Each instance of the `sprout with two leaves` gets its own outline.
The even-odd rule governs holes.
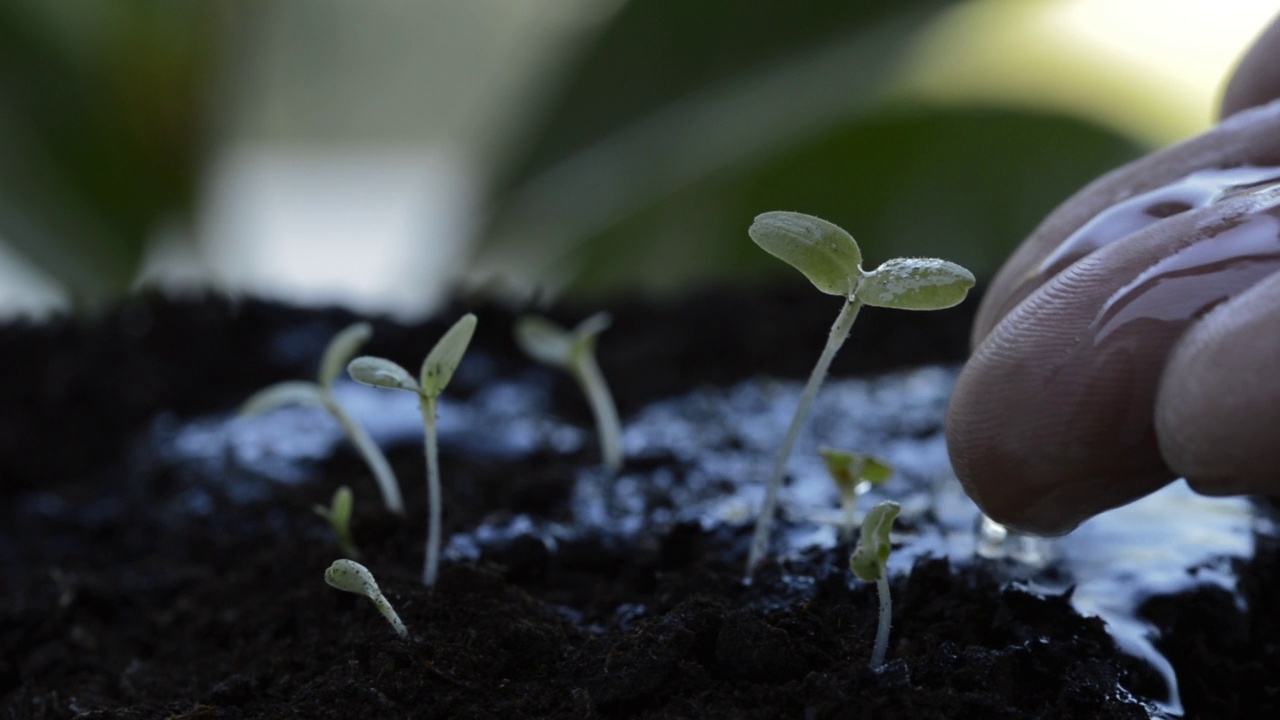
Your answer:
[[[888,481],[893,475],[893,468],[882,460],[866,454],[826,447],[818,448],[818,453],[823,459],[827,469],[841,496],[844,519],[842,534],[846,539],[851,538],[856,524],[856,510],[859,498],[873,487],[881,485]]]
[[[370,599],[377,609],[392,626],[400,639],[408,639],[408,630],[390,603],[383,594],[372,574],[366,567],[357,562],[346,559],[341,559],[334,562],[324,573],[325,582],[336,589],[362,595]]]
[[[351,517],[353,510],[353,493],[350,487],[346,485],[342,485],[336,490],[328,507],[319,504],[313,505],[313,511],[328,522],[333,530],[339,549],[345,557],[352,559],[360,559],[360,553],[353,540],[350,528]]]
[[[337,377],[350,360],[371,337],[372,329],[368,323],[359,322],[349,326],[334,336],[324,352],[316,382],[288,381],[270,386],[256,393],[245,402],[240,411],[243,415],[256,415],[282,406],[305,405],[321,407],[334,418],[372,471],[387,509],[396,514],[404,514],[403,502],[397,481],[386,458],[368,434],[337,403],[331,390]]]
[[[769,212],[756,217],[748,234],[761,248],[799,270],[821,291],[845,298],[845,302],[829,334],[827,342],[803,390],[793,419],[777,453],[753,536],[745,577],[750,578],[767,550],[779,490],[787,462],[811,405],[836,353],[846,338],[862,305],[912,310],[929,310],[950,307],[962,301],[975,281],[972,273],[957,264],[938,259],[902,258],[888,260],[873,271],[863,272],[861,251],[851,235],[836,225],[816,217],[793,212]]]
[[[518,321],[515,328],[515,338],[526,354],[541,363],[563,369],[574,377],[586,396],[596,422],[604,463],[613,472],[620,471],[624,460],[621,438],[621,426],[616,406],[595,357],[594,351],[598,335],[610,325],[610,316],[606,313],[597,313],[583,321],[570,332],[544,318],[536,316],[525,316]]]
[[[851,571],[861,580],[876,583],[879,599],[879,622],[870,665],[874,670],[883,664],[887,650],[891,621],[892,607],[886,565],[891,552],[890,533],[893,523],[900,511],[900,506],[891,500],[879,504],[867,513],[862,526],[858,545],[851,555],[849,562]]]
[[[356,381],[376,387],[409,391],[417,395],[424,427],[426,460],[428,473],[428,536],[424,563],[423,582],[428,587],[434,587],[437,575],[441,542],[442,500],[436,433],[437,400],[451,379],[469,344],[476,326],[476,316],[468,312],[445,333],[428,354],[421,367],[420,377],[417,381],[400,365],[382,358],[363,356],[352,360],[348,366],[349,375]]]

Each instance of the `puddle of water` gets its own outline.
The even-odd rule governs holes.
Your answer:
[[[949,556],[957,565],[992,558],[1022,568],[1029,590],[1057,594],[1074,584],[1073,604],[1080,613],[1102,617],[1121,648],[1147,661],[1164,675],[1172,694],[1157,710],[1171,715],[1180,713],[1173,670],[1153,646],[1156,630],[1134,614],[1148,597],[1212,583],[1236,592],[1229,560],[1253,555],[1253,517],[1247,500],[1198,497],[1181,483],[1087,522],[1070,535],[1050,542],[1005,535],[991,525],[981,534],[981,516],[950,472],[942,430],[945,408],[957,370],[933,367],[863,380],[831,380],[821,390],[788,468],[789,481],[780,498],[780,513],[790,519],[777,541],[786,555],[837,543],[841,514],[838,494],[816,449],[823,446],[871,452],[893,464],[896,477],[860,499],[862,511],[887,498],[904,505],[897,547],[889,571],[905,574],[922,555]],[[798,399],[801,384],[759,379],[720,389],[706,388],[650,405],[626,423],[622,442],[635,467],[611,479],[603,468],[583,468],[571,504],[575,522],[560,525],[522,515],[452,536],[445,552],[447,559],[475,559],[488,546],[524,536],[538,537],[549,546],[592,530],[635,535],[680,522],[748,524],[761,501],[769,465]],[[311,466],[344,441],[337,424],[315,408],[287,408],[253,418],[206,418],[183,425],[157,421],[156,440],[172,460],[206,465],[208,478],[236,478],[227,467],[279,482],[302,482]],[[440,412],[441,444],[446,452],[485,453],[515,460],[536,452],[575,453],[592,440],[589,429],[566,425],[552,417],[546,389],[512,381],[494,384],[464,404],[444,399]],[[382,444],[421,442],[420,420],[413,396],[343,383],[334,388],[339,402]]]
[[[346,441],[339,425],[319,407],[286,407],[250,417],[210,416],[179,425],[171,416],[161,416],[152,426],[153,445],[165,460],[190,462],[205,466],[206,470],[223,472],[234,468],[278,482],[297,483],[311,476],[311,465],[330,456],[337,446]],[[438,431],[441,444],[453,452],[513,460],[541,451],[575,453],[589,438],[584,430],[558,421],[549,413],[550,401],[544,388],[509,381],[493,383],[464,403],[443,396],[439,402]],[[422,443],[423,428],[416,397],[409,393],[382,390],[342,380],[333,389],[335,400],[382,446]],[[489,432],[476,432],[476,428],[493,429]]]
[[[1179,593],[1200,585],[1218,585],[1232,594],[1243,611],[1244,601],[1238,593],[1230,559],[1252,557],[1254,551],[1253,510],[1248,500],[1237,498],[1208,498],[1194,494],[1181,480],[1143,499],[1083,523],[1070,535],[1053,543],[1053,549],[1070,573],[1070,580],[1051,583],[1033,577],[1030,588],[1058,594],[1075,584],[1072,604],[1081,614],[1098,616],[1106,621],[1109,631],[1122,649],[1149,662],[1163,677],[1170,693],[1159,709],[1175,717],[1183,714],[1175,671],[1154,645],[1159,630],[1134,614],[1137,607],[1155,595]]]

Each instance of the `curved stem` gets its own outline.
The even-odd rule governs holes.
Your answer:
[[[621,425],[617,409],[604,377],[593,355],[589,352],[580,353],[574,367],[574,372],[587,398],[596,422],[604,464],[613,472],[618,472],[621,468],[624,460],[621,437]]]
[[[870,663],[871,669],[877,669],[883,664],[887,651],[891,621],[892,608],[887,568],[882,573],[876,582],[879,598],[880,611],[878,627],[872,657]]]
[[[379,612],[393,627],[398,636],[402,639],[408,639],[408,632],[406,627],[390,603],[381,592],[368,596]]]
[[[776,456],[764,499],[755,527],[746,570],[746,578],[750,579],[767,551],[773,518],[776,510],[778,491],[781,484],[787,462],[806,418],[811,405],[836,353],[843,344],[862,305],[860,300],[850,297],[841,310],[830,330],[827,342],[804,388],[791,423]]]
[[[433,397],[423,396],[420,401],[425,437],[425,449],[428,474],[428,499],[428,533],[424,563],[423,583],[429,588],[433,587],[437,578],[441,542],[442,504],[442,493],[438,458],[436,424],[436,402]]]
[[[404,515],[403,501],[397,480],[385,456],[366,431],[351,418],[337,403],[327,391],[323,401],[326,409],[339,423],[347,437],[372,471],[385,505],[389,511],[399,515]]]

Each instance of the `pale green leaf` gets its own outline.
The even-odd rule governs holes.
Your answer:
[[[893,523],[900,511],[899,503],[884,500],[867,513],[862,526],[858,545],[850,557],[850,568],[857,577],[868,582],[878,580],[884,573],[886,563],[891,552],[890,533]]]
[[[528,315],[520,318],[516,324],[514,334],[517,343],[525,353],[538,362],[556,367],[569,367],[573,358],[574,335],[543,317]]]
[[[367,356],[361,356],[348,363],[347,370],[352,379],[363,384],[384,388],[409,390],[418,394],[422,391],[409,373],[400,365],[382,358]]]
[[[325,582],[332,587],[348,592],[363,595],[372,599],[382,594],[372,574],[366,567],[355,561],[345,559],[341,559],[333,562],[324,574]]]
[[[360,557],[361,553],[352,540],[350,525],[353,511],[354,500],[352,491],[348,485],[342,485],[336,490],[328,507],[317,504],[313,506],[313,511],[329,523],[334,533],[336,541],[341,551],[347,558],[356,559]]]
[[[794,267],[807,277],[818,289],[825,293],[846,297],[852,293],[862,275],[860,250],[851,235],[832,223],[806,214],[778,211],[758,215],[748,230],[751,239],[764,250]]]
[[[824,461],[826,468],[839,488],[851,490],[857,481],[853,471],[853,467],[856,454],[848,451],[827,447],[821,447],[817,451]]]
[[[932,310],[950,307],[961,302],[975,282],[973,274],[958,264],[934,258],[899,258],[887,261],[866,276],[857,291],[858,297],[865,305],[910,310]]]
[[[893,474],[892,467],[882,460],[867,454],[826,447],[818,448],[818,453],[823,459],[828,471],[837,485],[851,489],[860,482],[865,481],[873,485],[878,485],[888,480]]]
[[[281,407],[298,405],[311,406],[324,406],[323,390],[314,383],[303,381],[287,381],[264,388],[253,395],[240,407],[241,415],[255,415]]]
[[[347,327],[333,337],[326,348],[320,366],[318,381],[322,387],[330,388],[337,377],[372,335],[372,327],[367,322],[358,322]]]
[[[593,354],[598,335],[611,325],[611,316],[605,312],[601,312],[592,315],[578,324],[573,331],[573,363],[578,364],[584,362],[584,356]]]
[[[424,361],[421,370],[421,382],[422,392],[429,397],[438,397],[449,383],[471,340],[478,320],[474,314],[468,313],[458,320],[441,338],[432,349]]]
[[[874,485],[879,485],[889,480],[892,476],[894,471],[891,465],[873,456],[866,456],[865,461],[861,470],[861,479],[866,481]]]
[[[594,340],[597,336],[611,325],[611,316],[606,312],[599,312],[585,319],[574,328],[573,335],[576,343],[581,344]]]
[[[338,528],[344,529],[349,528],[354,504],[353,492],[349,486],[343,484],[335,492],[331,501],[330,514],[331,522]]]

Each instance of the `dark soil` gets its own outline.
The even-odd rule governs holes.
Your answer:
[[[342,310],[303,310],[259,302],[144,298],[96,318],[0,327],[0,715],[12,718],[1061,718],[1147,718],[1147,701],[1164,690],[1145,665],[1118,652],[1099,619],[1078,616],[1065,597],[1039,597],[1006,580],[998,567],[926,559],[892,583],[895,611],[889,663],[877,672],[868,667],[877,614],[875,588],[849,580],[846,547],[768,563],[751,586],[739,580],[750,530],[746,525],[661,524],[638,536],[588,533],[554,545],[526,535],[485,545],[476,563],[446,562],[433,593],[420,585],[422,512],[400,520],[372,502],[358,503],[353,530],[369,565],[412,633],[399,641],[364,599],[328,588],[320,576],[337,555],[327,530],[310,510],[344,483],[367,489],[367,473],[354,453],[340,448],[302,484],[258,481],[249,499],[183,465],[163,459],[150,445],[156,426],[235,409],[251,392],[275,381],[311,377],[327,338],[354,318]],[[801,379],[808,371],[838,306],[799,287],[767,294],[711,293],[673,305],[620,304],[599,358],[625,417],[653,401],[704,385],[725,385],[759,374]],[[1162,645],[1179,671],[1184,703],[1196,718],[1267,712],[1277,704],[1278,554],[1271,548],[1240,572],[1250,614],[1225,593],[1206,591],[1152,600],[1148,614],[1167,632]],[[499,514],[569,520],[568,498],[579,468],[595,463],[595,450],[506,460],[444,446],[446,535],[472,529]],[[833,374],[846,375],[962,359],[972,301],[950,312],[914,314],[865,312],[849,345],[876,350],[839,355]],[[555,414],[586,426],[591,416],[570,381],[532,367],[510,341],[511,311],[486,305],[472,349],[448,393],[464,400],[486,382],[533,373],[553,388]],[[462,306],[421,327],[377,320],[369,353],[406,361],[422,357]],[[410,509],[423,507],[421,446],[389,448]],[[586,312],[551,313],[566,322]],[[634,463],[676,463],[658,456]]]

